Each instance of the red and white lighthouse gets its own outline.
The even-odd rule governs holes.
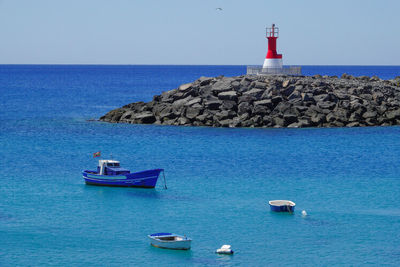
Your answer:
[[[276,25],[272,23],[272,27],[266,29],[266,37],[268,40],[268,51],[266,57],[264,61],[263,68],[272,68],[276,69],[281,68],[283,67],[282,56],[282,54],[278,54],[276,50],[276,43],[277,39],[279,36],[279,28],[274,26]]]

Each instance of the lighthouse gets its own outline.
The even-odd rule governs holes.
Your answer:
[[[265,69],[283,69],[282,54],[278,54],[276,50],[276,43],[277,39],[279,36],[279,28],[274,26],[276,25],[272,23],[272,27],[266,29],[266,37],[268,40],[268,51],[262,68]]]
[[[268,40],[268,51],[262,66],[247,66],[247,75],[291,75],[295,76],[297,75],[301,75],[301,66],[283,66],[282,55],[277,53],[277,45],[276,43],[279,36],[279,28],[272,24],[272,27],[266,29],[266,37]]]

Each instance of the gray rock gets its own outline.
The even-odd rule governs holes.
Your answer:
[[[135,115],[134,118],[138,123],[147,124],[155,123],[156,119],[153,113],[149,112],[143,112],[145,113],[140,113]]]
[[[369,110],[367,111],[361,116],[365,119],[372,118],[376,118],[377,114],[377,112],[375,111]]]
[[[291,108],[291,104],[287,102],[280,102],[274,109],[273,111],[277,113],[283,114],[284,113]]]
[[[264,106],[271,110],[275,107],[274,102],[273,104],[271,99],[263,99],[265,100],[256,101],[252,104],[256,107],[257,106]]]
[[[239,104],[238,109],[238,114],[241,115],[247,113],[251,113],[252,108],[251,108],[250,104],[246,102],[243,102]]]
[[[291,87],[288,87],[282,90],[281,93],[283,96],[287,97],[293,93],[295,89],[295,87],[293,86],[289,86]]]
[[[194,98],[191,96],[188,97],[183,99],[181,99],[177,100],[172,103],[172,107],[177,109],[178,108],[183,106],[191,100]]]
[[[317,106],[322,109],[333,110],[331,109],[335,108],[336,104],[332,102],[326,101],[328,102],[319,102],[318,101]]]
[[[220,127],[231,127],[233,124],[233,120],[227,119],[225,120],[219,121]]]
[[[304,86],[302,85],[298,85],[296,86],[295,87],[295,91],[302,92],[304,88]]]
[[[272,100],[272,103],[276,105],[277,104],[281,102],[282,100],[283,102],[283,98],[280,96],[274,96],[276,97],[272,97],[271,102]]]
[[[238,90],[240,87],[240,82],[239,81],[235,81],[231,83],[232,87],[234,90]]]
[[[174,98],[172,96],[178,91],[175,89],[173,90],[167,91],[162,93],[161,96],[161,100],[162,102],[166,102],[170,103],[172,102]]]
[[[195,104],[194,104],[190,107],[195,108],[203,109],[203,106],[197,103]]]
[[[185,92],[190,90],[192,86],[192,83],[188,83],[186,84],[180,85],[178,89],[180,92]]]
[[[258,98],[262,95],[263,91],[263,90],[255,88],[253,89],[252,89],[248,91],[243,93],[243,96],[251,96],[257,98]]]
[[[189,119],[193,119],[197,117],[197,116],[201,114],[202,110],[203,109],[198,108],[188,107],[186,110],[186,117]]]
[[[221,106],[220,107],[221,110],[230,110],[237,111],[238,107],[235,101],[230,101],[227,100],[223,101]]]
[[[326,121],[326,117],[325,115],[320,113],[316,113],[311,116],[311,122],[315,125],[319,125],[325,122]]]
[[[294,102],[302,101],[302,99],[301,95],[299,91],[294,91],[288,98],[289,101]],[[294,101],[294,100],[298,100],[299,101]]]
[[[315,103],[315,101],[313,95],[310,93],[303,93],[301,94],[302,100],[302,101],[306,102],[310,102]]]
[[[217,120],[219,121],[227,119],[231,119],[236,116],[236,113],[233,111],[229,111],[225,110],[220,112],[219,112],[215,114],[216,121]]]
[[[360,126],[359,122],[353,122],[346,124],[346,127],[359,127]]]
[[[203,114],[198,116],[194,119],[197,121],[204,122],[208,117],[208,115],[207,114]]]
[[[225,92],[222,92],[218,94],[218,98],[222,100],[236,101],[238,100],[238,96],[236,92],[237,91],[229,91]]]
[[[285,125],[289,125],[298,121],[297,116],[293,114],[284,114],[283,118],[285,123]]]
[[[330,98],[328,94],[319,94],[321,95],[317,95],[313,97],[315,101],[316,102],[322,102],[329,101]]]
[[[258,115],[263,115],[261,116],[268,114],[269,112],[269,110],[265,107],[267,106],[257,105],[255,107],[254,105],[253,112],[251,113]]]
[[[230,82],[226,80],[222,80],[218,81],[212,86],[211,91],[215,94],[217,95],[222,92],[230,91],[232,90],[232,86]]]
[[[220,100],[209,100],[205,102],[205,106],[206,108],[211,110],[215,110],[219,109],[219,108],[222,103]]]
[[[262,82],[256,81],[254,85],[254,88],[256,88],[260,89],[265,90],[265,89],[267,85],[265,82]]]
[[[180,125],[186,125],[190,124],[190,120],[184,117],[181,117],[177,119],[177,124]]]
[[[300,122],[295,122],[287,126],[287,128],[301,128],[302,126]]]
[[[285,88],[290,84],[290,80],[286,80],[282,82],[282,87]]]
[[[188,107],[189,106],[193,106],[193,105],[202,103],[202,98],[200,97],[196,97],[198,98],[195,98],[185,103],[184,106]]]
[[[308,107],[306,106],[297,105],[293,107],[297,112],[295,112],[301,114],[308,110]]]
[[[390,120],[399,119],[400,119],[400,109],[396,109],[398,110],[392,110],[387,112],[386,114],[386,118]]]
[[[205,77],[203,76],[199,78],[198,81],[200,82],[200,86],[205,86],[210,84],[213,79],[214,78]]]
[[[133,116],[134,116],[135,112],[133,111],[128,111],[124,113],[123,113],[121,117],[120,116],[120,121],[130,121]]]
[[[243,95],[238,98],[238,102],[239,104],[243,102],[246,102],[250,104],[254,102],[256,99],[257,101],[257,98],[253,96],[249,95]]]
[[[274,126],[275,127],[283,127],[285,126],[285,122],[283,118],[281,117],[273,117],[272,119],[272,123]]]

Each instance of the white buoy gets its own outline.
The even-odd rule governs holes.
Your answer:
[[[307,213],[304,209],[301,213],[303,217],[307,216]]]
[[[231,246],[229,245],[223,245],[222,247],[216,250],[216,253],[221,254],[233,254],[234,252],[231,248]]]

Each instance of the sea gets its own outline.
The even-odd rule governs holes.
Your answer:
[[[400,127],[328,128],[283,129],[185,127],[177,126],[112,124],[95,121],[110,110],[132,102],[151,101],[153,96],[205,76],[235,76],[245,74],[247,66],[117,65],[0,65],[0,266],[400,266]],[[92,154],[101,150],[101,158],[121,160],[121,165],[134,171],[158,168],[165,168],[167,190],[161,178],[154,189],[104,187],[85,185],[81,170],[97,168],[98,160]],[[303,66],[303,75],[376,75],[385,80],[400,76],[400,66]],[[175,251],[152,247],[147,235],[158,232],[170,232],[188,236],[193,240],[191,251]],[[294,214],[272,213],[267,201],[286,198],[297,203]],[[225,244],[231,245],[235,253],[231,255],[217,255],[215,250]],[[308,216],[302,216],[303,209]]]

